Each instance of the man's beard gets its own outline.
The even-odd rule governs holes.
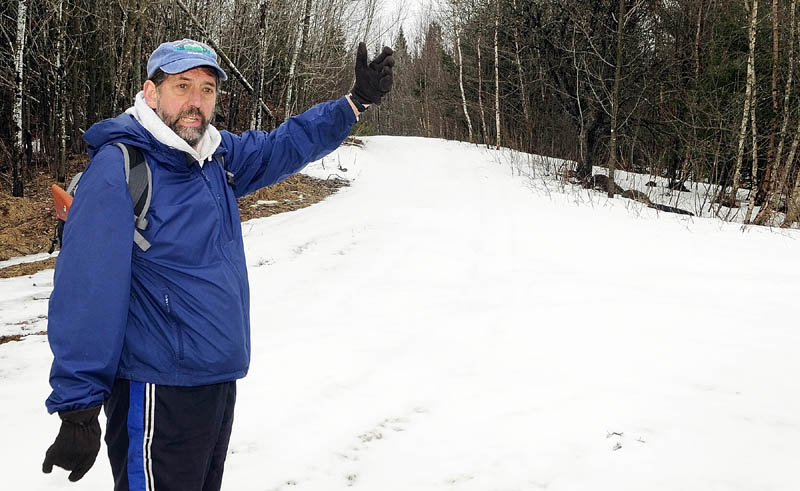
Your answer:
[[[209,124],[208,120],[204,116],[197,107],[191,107],[174,117],[171,117],[163,111],[159,104],[156,109],[156,113],[165,124],[192,147],[198,143],[204,134]],[[201,125],[198,127],[187,127],[179,125],[179,121],[186,116],[199,118]]]

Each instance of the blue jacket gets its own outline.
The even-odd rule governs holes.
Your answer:
[[[237,198],[284,179],[337,148],[348,134],[356,119],[346,98],[317,105],[271,132],[248,131],[239,136],[221,131],[222,141],[211,162],[187,164],[186,154],[161,144],[128,113],[93,125],[84,136],[90,148],[91,163],[84,173],[66,224],[49,305],[48,336],[54,358],[49,379],[53,390],[46,402],[49,412],[85,408],[104,403],[116,378],[166,385],[195,386],[239,379],[248,372],[250,353],[249,289]],[[121,151],[112,142],[121,142],[142,148],[153,173],[152,202],[147,216],[150,225],[141,233],[152,245],[145,253],[133,244],[133,209],[124,174]],[[217,157],[224,154],[224,167],[235,175],[235,187],[230,187]]]

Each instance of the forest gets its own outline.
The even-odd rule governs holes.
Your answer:
[[[381,105],[368,110],[355,129],[358,135],[384,134],[454,139],[565,159],[575,164],[564,177],[591,187],[593,165],[608,168],[608,193],[613,196],[614,171],[621,170],[668,178],[670,187],[680,191],[688,182],[716,184],[713,200],[724,220],[734,208],[745,214],[745,223],[789,227],[800,221],[800,118],[797,82],[797,0],[448,0],[415,6],[417,15],[404,15],[407,5],[368,0],[8,0],[0,9],[0,192],[24,197],[26,180],[45,169],[57,181],[66,181],[69,157],[87,151],[81,135],[92,123],[124,112],[143,85],[147,56],[162,41],[186,38],[200,39],[215,47],[230,78],[220,92],[214,125],[231,131],[268,130],[311,105],[346,94],[354,81],[352,71],[356,44],[363,39],[375,54],[386,44],[395,48],[394,88]]]

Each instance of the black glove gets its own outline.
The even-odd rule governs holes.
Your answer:
[[[382,97],[391,91],[393,82],[392,69],[394,65],[393,50],[385,46],[382,51],[371,63],[367,64],[367,49],[365,43],[361,42],[358,47],[355,68],[355,83],[351,93],[351,99],[360,111],[365,110],[367,104],[380,104]]]
[[[79,480],[87,473],[94,463],[100,449],[101,430],[98,420],[101,405],[91,408],[59,412],[62,423],[60,430],[53,445],[48,448],[42,468],[44,473],[51,473],[54,464],[72,472],[68,477],[69,481],[75,482]]]

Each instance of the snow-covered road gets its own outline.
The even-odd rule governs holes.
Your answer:
[[[236,418],[223,488],[236,491],[319,490],[560,490],[567,491],[800,490],[800,476],[793,470],[800,455],[800,364],[796,306],[800,283],[800,231],[773,231],[657,213],[625,200],[610,201],[539,178],[529,181],[510,169],[508,156],[467,144],[414,138],[372,137],[363,149],[346,146],[306,171],[325,178],[339,164],[354,183],[326,201],[301,210],[243,223],[251,282],[253,359],[250,374],[240,382]],[[111,489],[111,475],[103,450],[93,470],[78,484],[67,483],[65,472],[41,475],[41,459],[58,430],[58,418],[45,413],[50,355],[44,335],[0,346],[0,484],[6,490]],[[0,281],[0,334],[46,329],[46,302],[53,271]]]

